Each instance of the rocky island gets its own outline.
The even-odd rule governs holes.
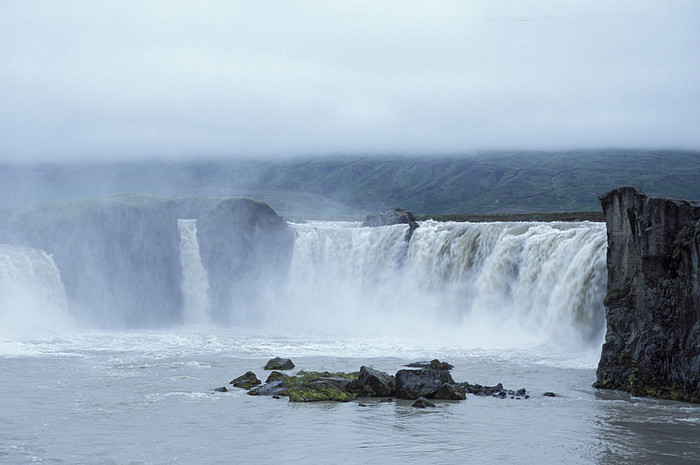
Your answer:
[[[609,192],[600,197],[607,225],[608,245],[607,257],[608,279],[608,292],[605,300],[607,331],[597,372],[595,387],[628,391],[636,395],[648,395],[681,401],[700,402],[700,202],[645,194],[638,188],[624,187]]]
[[[495,386],[484,386],[462,382],[455,382],[450,373],[453,366],[446,362],[442,362],[436,359],[429,362],[417,362],[406,365],[407,369],[402,369],[393,375],[362,365],[359,371],[350,373],[336,372],[299,371],[296,375],[288,375],[280,371],[293,369],[294,365],[291,360],[277,357],[266,364],[265,370],[273,370],[263,384],[251,370],[229,382],[235,388],[246,389],[249,395],[257,396],[288,397],[290,402],[311,402],[326,401],[347,402],[357,398],[380,398],[388,402],[395,398],[417,401],[412,406],[419,408],[436,406],[427,400],[465,400],[468,394],[500,398],[523,399],[529,398],[525,387],[515,391],[506,389],[500,383]],[[228,392],[226,386],[215,389],[216,392]]]

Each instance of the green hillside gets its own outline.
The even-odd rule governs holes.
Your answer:
[[[611,150],[605,151],[492,153],[461,157],[423,158],[367,158],[314,159],[262,164],[257,173],[257,185],[295,192],[310,192],[363,211],[371,211],[398,206],[422,214],[551,212],[600,210],[597,195],[623,185],[635,185],[650,193],[661,193],[695,199],[700,198],[700,152]]]
[[[0,207],[12,207],[33,202],[60,201],[126,192],[146,193],[171,198],[248,196],[268,203],[285,217],[357,217],[373,211],[397,207],[408,209],[418,214],[512,214],[534,212],[568,212],[599,211],[598,195],[616,187],[631,185],[642,188],[645,192],[675,195],[690,199],[700,199],[700,152],[682,151],[597,150],[592,151],[540,152],[497,152],[458,156],[427,157],[329,157],[257,160],[143,161],[139,162],[0,166]]]

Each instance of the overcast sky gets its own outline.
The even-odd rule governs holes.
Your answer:
[[[451,153],[490,149],[546,149],[623,147],[700,148],[700,0],[626,1],[557,0],[388,1],[56,1],[0,0],[0,161],[31,159],[85,159],[153,157]]]

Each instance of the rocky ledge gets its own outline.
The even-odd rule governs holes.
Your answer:
[[[450,371],[453,365],[437,360],[429,362],[418,362],[410,366],[418,369],[401,369],[393,376],[363,365],[357,373],[302,371],[293,376],[273,370],[263,385],[251,371],[229,382],[235,387],[247,389],[249,395],[272,396],[276,398],[288,397],[290,402],[336,401],[347,402],[359,397],[374,397],[389,401],[393,398],[419,400],[414,406],[422,408],[433,405],[427,400],[465,400],[468,394],[500,398],[523,399],[530,398],[525,388],[516,391],[504,389],[500,383],[495,386],[483,386],[476,384],[458,383],[453,380]],[[220,387],[216,392],[228,392],[227,387]]]
[[[397,209],[384,211],[368,215],[362,225],[364,227],[373,227],[386,226],[398,224],[409,224],[409,229],[406,234],[406,241],[410,241],[412,234],[419,225],[414,214],[412,212],[399,208],[395,208]]]
[[[607,331],[594,387],[624,390],[636,395],[647,395],[676,400],[700,402],[700,203],[681,199],[644,194],[639,188],[624,187],[602,195],[600,199],[606,219],[608,240],[607,264],[608,272],[608,291],[605,300]]]

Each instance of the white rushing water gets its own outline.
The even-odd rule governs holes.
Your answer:
[[[65,290],[61,280],[60,273],[51,256],[41,250],[4,244],[0,244],[0,332],[7,333],[18,331],[25,331],[67,329],[72,326],[72,318],[68,312]]]
[[[178,219],[178,229],[180,236],[180,260],[182,271],[182,280],[181,289],[183,297],[183,317],[185,324],[203,324],[209,322],[209,285],[207,273],[202,263],[197,236],[196,219]]]
[[[298,235],[284,302],[275,318],[286,326],[333,333],[379,335],[402,335],[470,346],[530,346],[542,343],[551,343],[576,348],[582,345],[600,346],[604,328],[603,300],[606,282],[605,252],[606,244],[605,226],[599,223],[446,223],[425,221],[416,229],[409,243],[404,240],[409,226],[401,225],[377,228],[362,228],[357,223],[321,222],[293,225]]]

